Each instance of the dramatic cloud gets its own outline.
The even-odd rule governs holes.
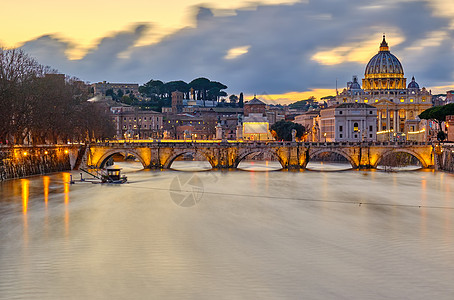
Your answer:
[[[184,28],[152,45],[136,46],[137,42],[145,33],[148,25],[140,24],[131,31],[121,32],[101,40],[98,45],[80,60],[68,60],[64,53],[73,46],[54,36],[45,36],[25,44],[23,48],[41,62],[87,81],[133,82],[144,83],[150,79],[173,80],[190,80],[202,76],[225,83],[231,93],[282,94],[295,91],[300,92],[316,89],[333,89],[337,78],[341,87],[355,75],[362,77],[366,63],[378,50],[382,33],[386,31],[391,50],[402,62],[407,77],[415,76],[421,86],[449,86],[454,84],[454,31],[451,14],[440,13],[441,1],[400,1],[354,0],[346,2],[334,0],[319,0],[288,5],[261,5],[254,9],[236,10],[234,14],[218,15],[206,7],[199,8],[196,15],[197,25],[193,28]]]

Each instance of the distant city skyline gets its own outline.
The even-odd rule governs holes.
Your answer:
[[[365,65],[377,51],[384,32],[391,50],[401,61],[407,78],[414,76],[419,84],[439,94],[454,88],[454,0],[397,0],[341,1],[327,0],[313,1],[271,0],[258,2],[253,5],[248,1],[236,0],[221,4],[211,1],[189,1],[173,0],[164,2],[131,0],[126,3],[101,0],[94,2],[84,0],[69,4],[49,0],[37,1],[26,0],[2,4],[6,15],[0,20],[0,44],[4,47],[21,47],[42,64],[51,66],[64,73],[92,83],[97,81],[144,83],[151,79],[189,81],[198,77],[205,77],[227,84],[229,94],[259,95],[266,103],[287,103],[314,96],[318,98],[335,94],[336,83],[340,91],[353,76],[364,77]]]

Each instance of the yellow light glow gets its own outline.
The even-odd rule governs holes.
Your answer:
[[[67,154],[70,152],[68,150],[64,150],[64,153]]]
[[[359,47],[357,42],[348,43],[331,49],[323,49],[312,56],[311,59],[316,61],[324,65],[334,65],[347,62],[352,62],[367,63],[377,52],[378,47],[381,40],[381,34],[379,33],[371,38],[369,35],[362,40]],[[390,47],[395,46],[403,42],[406,39],[394,29],[390,28],[385,32],[389,33],[386,38]],[[380,32],[384,31],[382,27]]]
[[[229,49],[226,56],[223,58],[228,59],[234,59],[238,57],[247,53],[248,53],[250,46],[248,45],[249,46],[245,46],[233,48]]]
[[[21,179],[22,191],[22,196],[23,214],[26,215],[28,210],[29,192],[29,180],[27,179]]]
[[[426,131],[424,127],[423,129],[419,130],[420,131],[407,132],[407,134],[417,134],[422,133]]]
[[[395,131],[392,129],[389,130],[379,131],[378,130],[377,134],[383,134],[393,132]]]
[[[23,153],[23,156],[27,156],[28,154],[25,150]]]
[[[312,90],[301,92],[294,92],[296,91],[280,94],[269,94],[257,95],[261,100],[267,104],[289,104],[300,100],[307,99],[313,95],[316,99],[320,99],[322,97],[330,95],[335,95],[336,92],[335,89],[312,89]],[[246,95],[245,93],[244,98],[252,98],[255,96],[252,94]]]
[[[44,154],[47,155],[48,153],[48,151],[45,151]]]

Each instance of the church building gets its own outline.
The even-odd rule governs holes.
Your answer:
[[[353,77],[353,81],[347,83],[347,88],[337,95],[333,104],[352,103],[363,103],[371,105],[377,108],[377,141],[402,141],[406,140],[423,141],[427,140],[427,133],[426,122],[418,118],[419,114],[432,106],[431,99],[431,93],[424,88],[420,88],[414,77],[407,86],[402,65],[396,56],[394,56],[390,51],[384,35],[383,40],[380,46],[378,53],[370,59],[365,69],[365,76],[362,80],[362,88],[356,76]]]

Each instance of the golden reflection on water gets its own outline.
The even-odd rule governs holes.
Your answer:
[[[21,179],[22,197],[22,203],[23,223],[23,236],[24,246],[28,246],[28,221],[27,214],[28,210],[29,194],[30,193],[29,189],[30,181],[27,179]]]
[[[50,178],[49,176],[43,176],[43,187],[44,199],[46,208],[47,210],[48,202],[49,190]]]
[[[69,173],[63,173],[64,191],[65,214],[64,218],[65,228],[65,236],[68,237],[69,235],[69,206],[68,208],[69,200],[69,188],[71,176]]]
[[[29,192],[29,180],[27,179],[21,179],[22,197],[22,211],[24,215],[26,215],[28,210]]]
[[[49,219],[48,208],[49,188],[50,182],[50,177],[48,176],[43,176],[43,190],[45,206],[45,212],[44,225],[46,236],[47,238],[48,230]]]
[[[420,206],[421,226],[421,234],[422,236],[426,236],[427,232],[427,209],[424,207],[427,206],[427,181],[424,176],[422,180],[421,178],[421,199]]]

